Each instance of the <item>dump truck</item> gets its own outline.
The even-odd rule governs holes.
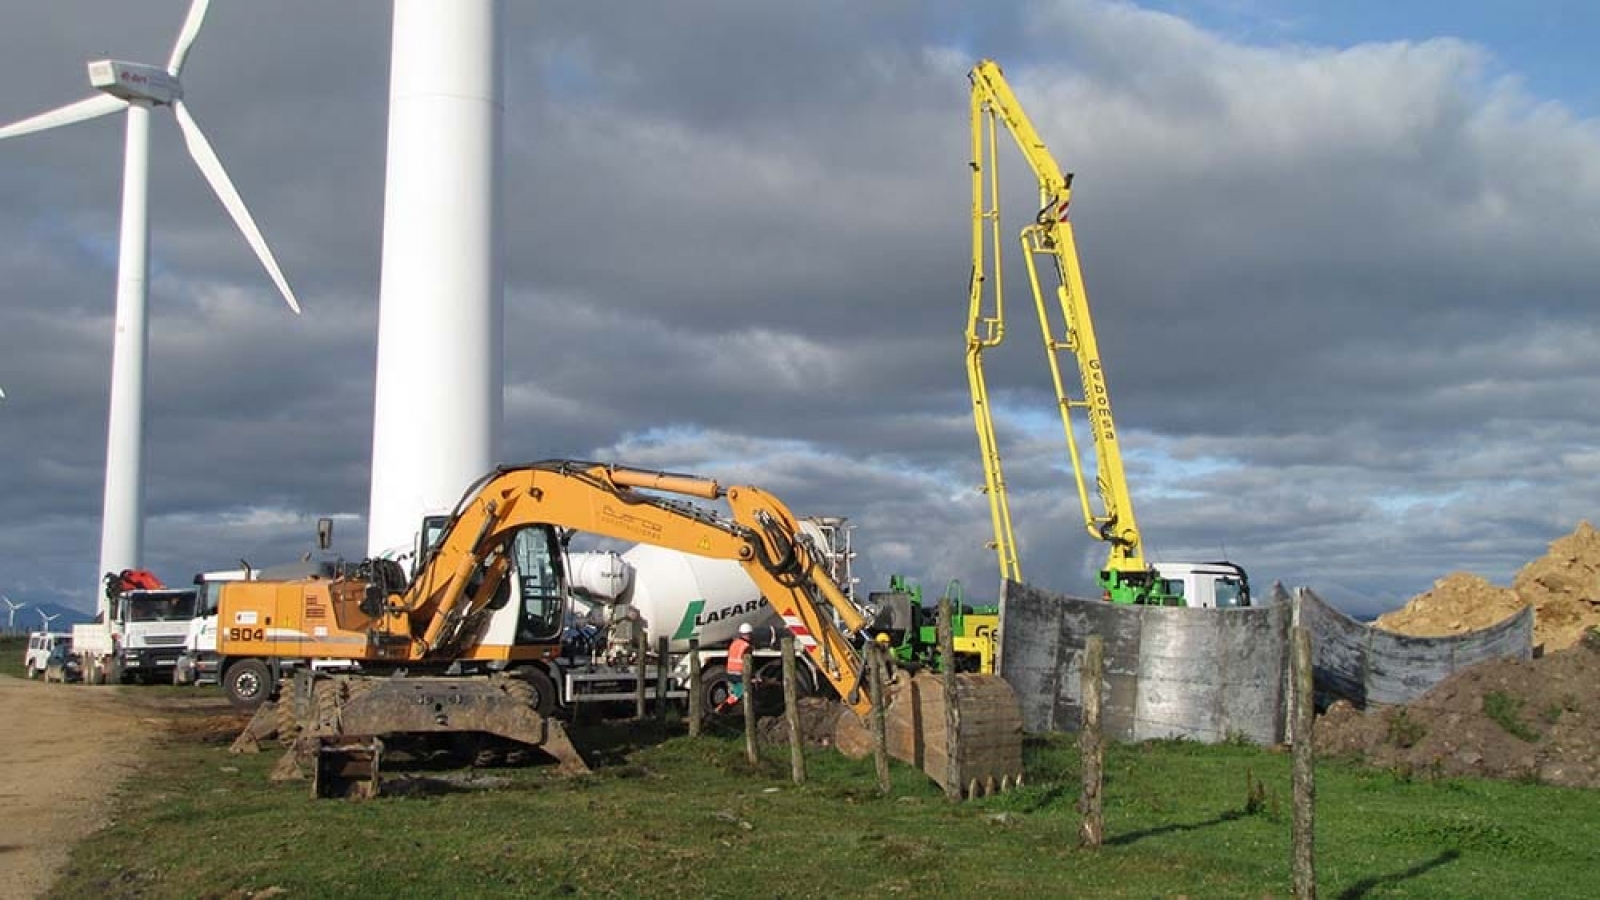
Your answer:
[[[148,573],[131,570],[118,575],[108,574],[106,578],[108,601],[103,615],[96,622],[73,625],[72,650],[86,683],[97,684],[136,681],[147,683],[171,680],[172,672],[183,649],[191,623],[197,612],[197,593],[194,589],[152,588],[129,588],[129,583],[160,584],[150,579],[130,579],[130,574],[142,576]]]
[[[817,548],[782,502],[754,486],[724,487],[711,479],[574,460],[549,460],[496,468],[468,490],[410,576],[393,560],[374,559],[331,577],[241,581],[223,585],[219,602],[218,644],[224,684],[235,701],[267,698],[284,669],[295,669],[276,705],[281,730],[293,730],[301,747],[331,753],[390,735],[433,733],[495,736],[544,751],[573,771],[586,766],[554,714],[554,675],[573,608],[564,545],[579,532],[738,562],[830,688],[857,718],[872,712],[861,645],[868,623],[828,576]],[[1021,779],[1020,708],[1008,684],[993,676],[963,675],[953,700],[960,714],[960,769],[964,783],[1005,786]],[[945,702],[941,687],[906,680],[890,691],[896,753],[942,781],[946,740],[941,730],[925,727],[920,705]],[[726,514],[689,501],[725,502]]]

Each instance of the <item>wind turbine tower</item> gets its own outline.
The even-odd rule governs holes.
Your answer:
[[[368,548],[372,555],[409,546],[425,512],[451,509],[468,486],[493,465],[502,410],[503,285],[499,220],[500,137],[503,109],[501,30],[504,0],[394,0],[391,77]]]
[[[9,608],[8,622],[7,626],[8,630],[15,628],[15,615],[16,611],[26,606],[26,603],[18,603],[14,601],[6,595],[0,593],[0,600],[3,600]]]
[[[88,63],[90,83],[102,93],[0,128],[0,140],[122,112],[127,113],[124,170],[100,559],[95,585],[103,573],[138,567],[143,555],[143,402],[147,345],[148,169],[151,110],[164,107],[172,108],[191,157],[264,266],[291,309],[298,314],[301,310],[265,241],[206,137],[185,105],[179,75],[203,23],[210,0],[195,0],[190,8],[166,68],[106,59]],[[95,590],[102,612],[104,608],[103,592]]]

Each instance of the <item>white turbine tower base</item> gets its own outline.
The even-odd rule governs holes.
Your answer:
[[[197,0],[191,5],[166,68],[112,60],[97,60],[88,64],[91,86],[105,92],[0,128],[0,140],[122,112],[127,114],[121,230],[120,235],[100,559],[95,591],[101,612],[105,602],[98,575],[139,567],[143,552],[143,401],[147,344],[148,173],[150,112],[154,107],[171,107],[193,161],[252,248],[293,312],[301,310],[265,241],[210,144],[185,105],[179,75],[204,20],[210,0]]]
[[[424,513],[453,508],[465,489],[493,465],[502,406],[502,275],[499,218],[500,129],[503,116],[500,28],[503,0],[394,0],[391,77],[368,548],[375,555],[410,545]],[[419,415],[429,422],[425,434],[418,434]]]

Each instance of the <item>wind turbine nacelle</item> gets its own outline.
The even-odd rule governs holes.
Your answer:
[[[114,60],[99,60],[88,63],[88,71],[92,86],[119,98],[131,102],[142,101],[154,104],[170,104],[182,97],[182,89],[177,79],[164,69],[159,67]]]

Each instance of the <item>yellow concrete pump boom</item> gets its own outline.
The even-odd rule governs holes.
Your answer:
[[[1104,373],[1069,218],[1072,176],[1063,173],[1034,127],[995,62],[984,59],[970,72],[972,258],[966,361],[1002,578],[1017,580],[1021,578],[990,402],[982,368],[984,351],[998,346],[1005,336],[1004,297],[1001,266],[1000,179],[997,163],[1000,130],[1009,132],[1036,178],[1040,197],[1037,216],[1020,231],[1022,245],[1086,528],[1093,538],[1110,543],[1109,558],[1101,578],[1106,590],[1119,593],[1124,582],[1146,583],[1155,577],[1146,562],[1124,469]],[[1083,411],[1093,439],[1095,458],[1095,491],[1091,495],[1073,427],[1073,410]],[[1055,276],[1055,313],[1046,301],[1036,263],[1039,256],[1049,257]],[[1063,375],[1063,359],[1076,370],[1081,395],[1071,396]],[[988,271],[986,256],[993,254],[993,271]]]

